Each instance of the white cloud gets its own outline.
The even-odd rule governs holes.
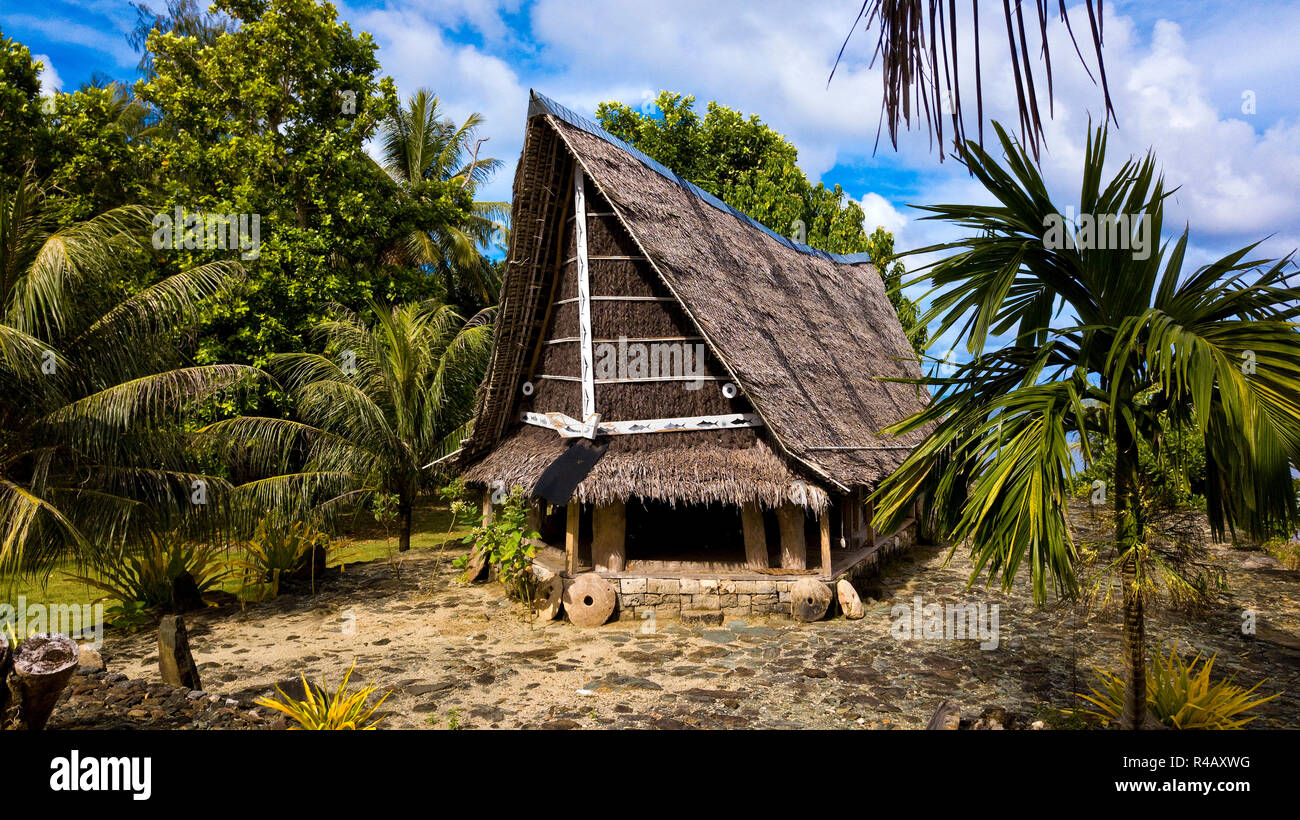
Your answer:
[[[63,82],[53,65],[51,60],[46,54],[33,54],[31,59],[41,65],[39,77],[41,87],[40,92],[42,96],[52,96],[62,90]]]
[[[397,1],[378,9],[343,12],[355,28],[372,32],[381,46],[380,60],[404,94],[423,84],[433,88],[457,118],[476,110],[486,114],[490,151],[508,166],[484,195],[508,198],[510,172],[520,147],[529,85],[586,114],[607,98],[641,106],[662,88],[695,94],[701,103],[714,99],[759,116],[797,145],[804,170],[815,180],[837,164],[856,164],[869,157],[876,140],[881,90],[879,68],[868,68],[875,32],[857,31],[829,88],[826,79],[856,8],[807,3],[794,8],[780,0],[665,0],[655,3],[596,0],[539,0],[528,10],[530,31],[516,31],[516,2],[479,3],[457,0],[430,8]],[[1290,92],[1289,66],[1300,65],[1286,20],[1300,21],[1300,10],[1280,9],[1245,19],[1158,7],[1106,5],[1106,67],[1120,127],[1112,128],[1109,153],[1113,166],[1154,146],[1169,186],[1181,186],[1167,204],[1166,232],[1192,225],[1195,263],[1272,233],[1262,252],[1279,256],[1300,243],[1292,215],[1300,209],[1300,107]],[[1047,122],[1043,172],[1055,197],[1067,205],[1077,196],[1087,122],[1101,122],[1101,95],[1077,60],[1063,24],[1049,23],[1055,74],[1054,118]],[[926,133],[903,133],[896,153],[883,136],[874,165],[916,174],[921,186],[911,203],[988,201],[982,189],[955,162],[939,165]],[[1015,123],[1014,94],[1000,8],[981,13],[985,117]],[[954,228],[917,219],[896,195],[891,200],[873,191],[862,198],[868,222],[906,231],[900,250],[952,238]],[[1240,92],[1256,89],[1261,113],[1253,118],[1240,112]],[[1088,54],[1086,16],[1075,8],[1076,29]],[[1229,46],[1241,25],[1251,47]],[[972,50],[965,49],[963,76],[973,77]],[[1186,18],[1181,26],[1158,18],[1173,13]],[[475,44],[457,43],[466,32],[476,32]]]
[[[864,213],[863,227],[869,234],[879,226],[895,235],[896,244],[901,242],[902,231],[909,221],[907,216],[896,208],[889,200],[874,192],[868,192],[862,199],[860,203]]]
[[[527,104],[527,88],[507,61],[470,45],[451,43],[444,32],[445,20],[454,20],[451,24],[477,26],[469,1],[439,10],[445,16],[435,20],[430,10],[399,5],[376,10],[344,11],[340,14],[358,30],[369,31],[376,40],[383,72],[393,77],[403,100],[422,86],[436,93],[446,114],[459,123],[476,111],[486,118],[479,135],[490,139],[483,147],[483,155],[503,160],[503,168],[490,183],[479,188],[478,197],[488,200],[509,200],[514,166],[522,146],[523,122]]]

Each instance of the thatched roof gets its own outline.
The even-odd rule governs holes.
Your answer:
[[[562,164],[574,157],[647,257],[651,265],[762,418],[762,448],[741,457],[733,446],[725,480],[750,485],[754,497],[770,495],[763,487],[791,476],[807,477],[836,493],[856,485],[873,485],[899,464],[915,441],[884,438],[877,431],[924,406],[914,386],[882,381],[878,377],[920,375],[919,365],[885,293],[881,279],[864,255],[838,256],[796,244],[739,213],[563,107],[535,94],[514,190],[512,243],[502,295],[496,352],[483,389],[473,437],[465,446],[471,481],[509,474],[522,483],[545,467],[547,453],[565,446],[558,438],[517,433],[517,398],[530,351],[537,346],[545,311],[547,259],[555,240],[545,223],[563,208]],[[709,459],[697,456],[681,471],[666,460],[638,465],[625,459],[651,459],[656,448],[617,446],[605,456],[578,492],[596,498],[607,492],[645,495],[648,474],[697,483],[704,496],[729,501],[737,492],[710,488]],[[660,440],[693,434],[675,433],[652,436]]]
[[[739,505],[749,500],[773,508],[787,501],[821,512],[830,501],[826,492],[804,476],[760,439],[750,445],[730,446],[713,433],[685,432],[650,436],[611,436],[608,450],[574,492],[581,503],[604,503],[636,497],[657,501]],[[531,493],[542,471],[564,451],[569,442],[542,428],[524,425],[507,435],[489,453],[464,473],[469,482],[486,484],[498,480]]]

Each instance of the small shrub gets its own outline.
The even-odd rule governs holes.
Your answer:
[[[538,533],[527,529],[527,500],[521,488],[514,488],[504,500],[488,525],[477,527],[462,542],[474,545],[478,551],[486,555],[488,563],[497,568],[499,578],[506,587],[508,595],[515,600],[531,602],[535,594],[537,583],[532,571],[536,548],[532,541],[540,537]],[[471,554],[456,558],[452,565],[463,570],[469,565]]]
[[[1206,660],[1199,654],[1189,663],[1178,654],[1176,641],[1166,658],[1157,654],[1147,669],[1147,707],[1152,716],[1165,725],[1177,729],[1239,729],[1257,717],[1246,713],[1277,697],[1279,693],[1264,697],[1251,697],[1264,681],[1248,689],[1233,682],[1233,678],[1211,681],[1211,674],[1217,654]],[[1125,682],[1121,676],[1099,669],[1101,689],[1091,688],[1091,695],[1078,694],[1081,698],[1097,706],[1099,710],[1085,710],[1107,724],[1119,718],[1123,709]]]
[[[227,574],[218,549],[210,545],[190,542],[173,533],[151,534],[149,543],[139,550],[132,551],[122,548],[104,552],[94,558],[92,565],[99,575],[71,575],[74,579],[108,593],[102,600],[116,601],[119,617],[136,618],[140,612],[171,611],[176,580],[186,573],[191,576],[200,595],[213,590]]]
[[[327,691],[323,682],[319,685],[310,683],[302,676],[305,698],[299,701],[288,695],[277,685],[278,699],[261,697],[255,700],[256,704],[283,713],[298,724],[290,729],[317,730],[374,730],[383,717],[372,717],[389,695],[383,695],[372,707],[366,704],[376,688],[372,683],[352,694],[345,692],[351,675],[355,667],[354,663],[344,677],[337,690],[332,693]]]
[[[316,572],[323,569],[328,553],[334,546],[328,534],[304,522],[296,522],[286,527],[278,524],[267,518],[259,522],[252,539],[245,545],[244,557],[235,564],[252,575],[252,583],[245,586],[267,584],[272,597],[278,595],[281,581],[287,578],[315,581]]]

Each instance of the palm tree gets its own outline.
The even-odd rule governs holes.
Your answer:
[[[474,112],[459,126],[441,114],[438,97],[423,88],[410,97],[406,108],[399,108],[385,124],[382,137],[383,168],[416,199],[430,193],[436,197],[445,185],[430,191],[427,182],[448,183],[472,197],[477,186],[488,180],[503,163],[498,159],[478,156],[483,140],[476,137],[484,117]],[[440,224],[427,231],[417,231],[408,237],[402,254],[413,263],[430,267],[443,276],[447,301],[485,306],[494,303],[501,284],[492,266],[483,257],[478,248],[504,238],[510,203],[491,201],[473,201],[470,214],[461,224]]]
[[[409,550],[413,504],[439,474],[427,466],[458,448],[469,429],[477,389],[485,371],[492,342],[492,310],[481,311],[466,322],[451,306],[429,301],[387,308],[371,304],[376,323],[371,327],[345,308],[335,307],[338,318],[322,323],[320,330],[327,337],[326,353],[281,354],[268,365],[289,391],[298,419],[243,417],[216,422],[204,431],[243,453],[253,469],[268,477],[235,487],[235,496],[258,515],[271,511],[328,517],[347,505],[375,504],[385,496],[395,498],[400,531],[399,551]]]
[[[1298,515],[1290,467],[1300,463],[1300,336],[1293,321],[1300,310],[1300,292],[1286,280],[1291,257],[1273,263],[1248,261],[1253,244],[1183,276],[1187,234],[1148,253],[1089,247],[1083,234],[1052,237],[1058,214],[1034,162],[995,122],[1010,171],[968,140],[962,161],[997,200],[996,206],[937,205],[924,210],[972,231],[971,237],[918,251],[948,253],[929,273],[937,295],[922,322],[939,321],[937,336],[960,326],[973,358],[950,374],[917,380],[932,389],[934,399],[925,410],[889,428],[888,433],[925,432],[924,440],[874,495],[885,528],[902,520],[912,498],[925,497],[925,518],[936,534],[956,544],[969,539],[974,568],[971,583],[982,573],[1009,589],[1023,564],[1028,566],[1036,602],[1044,602],[1049,584],[1064,598],[1078,594],[1077,555],[1065,518],[1077,446],[1086,464],[1096,459],[1092,443],[1108,442],[1115,454],[1114,476],[1107,489],[1115,527],[1112,568],[1121,580],[1127,693],[1122,725],[1139,729],[1145,717],[1145,614],[1148,598],[1167,569],[1141,497],[1147,480],[1138,461],[1138,441],[1147,441],[1160,457],[1166,427],[1191,427],[1205,440],[1207,514],[1215,540],[1239,529],[1256,538],[1290,527]],[[1088,139],[1078,212],[1083,215],[1125,215],[1134,222],[1119,237],[1136,245],[1137,220],[1148,219],[1152,243],[1159,239],[1165,190],[1152,156],[1126,162],[1103,188],[1106,133],[1100,128]],[[989,333],[1012,336],[1007,347],[986,349]]]
[[[129,295],[118,281],[150,220],[138,205],[116,209],[58,228],[41,184],[27,174],[0,191],[0,569],[7,572],[43,570],[70,551],[82,558],[140,536],[143,529],[190,516],[193,482],[203,480],[217,494],[219,480],[199,473],[184,448],[184,437],[174,414],[187,404],[228,389],[254,372],[241,366],[176,367],[177,328],[193,318],[200,303],[243,277],[238,262],[214,262],[169,277]]]

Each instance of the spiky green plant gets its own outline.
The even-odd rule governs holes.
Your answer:
[[[243,545],[243,557],[235,562],[236,566],[249,573],[254,584],[268,584],[271,597],[278,596],[282,579],[303,575],[313,570],[317,563],[322,565],[333,545],[328,533],[302,521],[285,524],[268,515],[259,522],[252,538]]]
[[[97,573],[70,576],[75,580],[107,593],[107,599],[116,602],[125,614],[136,605],[146,611],[171,611],[175,583],[185,572],[191,576],[200,595],[216,589],[227,574],[220,549],[214,545],[195,542],[178,532],[161,534],[149,533],[145,543],[133,548],[121,546],[97,552],[93,566],[97,568]]]
[[[372,705],[368,705],[368,700],[377,687],[373,683],[353,693],[347,693],[347,685],[355,667],[355,662],[345,675],[335,692],[330,693],[323,682],[319,685],[307,682],[305,675],[300,676],[303,684],[305,696],[303,700],[296,699],[287,694],[277,685],[278,699],[261,697],[255,700],[256,704],[275,710],[294,720],[298,725],[289,728],[308,730],[374,730],[383,717],[374,718],[374,714],[387,698],[387,693]]]
[[[1287,280],[1292,261],[1251,261],[1252,244],[1187,274],[1182,269],[1189,233],[1172,242],[1135,253],[1141,219],[1148,219],[1151,246],[1159,242],[1166,191],[1152,155],[1126,162],[1103,184],[1106,136],[1102,128],[1088,135],[1078,214],[1125,214],[1132,219],[1125,247],[1079,247],[1079,242],[1048,241],[1059,214],[1034,161],[997,126],[1009,171],[972,141],[965,144],[963,162],[996,200],[993,205],[937,205],[924,209],[970,232],[967,238],[917,250],[943,255],[927,272],[937,294],[921,323],[937,322],[936,338],[959,328],[972,358],[948,374],[934,373],[917,381],[934,393],[928,408],[888,428],[891,433],[915,433],[924,439],[873,496],[882,529],[902,522],[916,496],[924,496],[926,521],[939,537],[970,545],[974,580],[983,574],[1009,588],[1022,567],[1030,573],[1034,597],[1041,603],[1051,588],[1066,598],[1078,595],[1077,556],[1066,519],[1077,446],[1086,465],[1095,459],[1094,442],[1110,442],[1115,465],[1105,493],[1115,521],[1113,567],[1121,585],[1127,689],[1122,725],[1140,728],[1145,712],[1145,616],[1152,580],[1171,569],[1157,554],[1140,499],[1144,481],[1136,442],[1149,440],[1158,459],[1163,453],[1162,423],[1195,430],[1205,443],[1205,503],[1214,538],[1240,528],[1256,538],[1293,524],[1299,516],[1290,471],[1300,460],[1300,340],[1294,320],[1300,309],[1300,291]],[[1010,336],[1009,344],[990,350],[989,334]]]
[[[1167,656],[1155,655],[1147,671],[1147,706],[1152,717],[1173,729],[1240,729],[1258,717],[1246,714],[1279,696],[1277,692],[1266,697],[1252,697],[1265,680],[1249,688],[1236,684],[1232,678],[1214,680],[1212,674],[1217,653],[1206,659],[1201,653],[1188,662],[1178,652],[1175,640]],[[1097,710],[1083,710],[1108,724],[1119,719],[1124,709],[1125,679],[1107,670],[1097,670],[1102,688],[1090,687],[1090,694],[1079,693],[1079,697],[1096,706]]]
[[[447,477],[430,464],[459,448],[459,441],[467,435],[477,388],[485,370],[492,343],[492,311],[482,311],[466,322],[450,307],[432,301],[392,307],[372,306],[374,325],[342,307],[335,308],[339,318],[321,324],[328,353],[276,355],[269,366],[289,391],[298,418],[239,417],[211,424],[204,432],[238,451],[263,478],[234,488],[242,509],[311,519],[327,519],[348,506],[365,509],[377,495],[395,495],[400,551],[409,550],[413,507],[418,497]]]
[[[149,213],[139,206],[119,208],[70,225],[58,225],[42,184],[28,174],[0,190],[0,572],[41,571],[71,551],[89,561],[97,550],[113,550],[155,528],[166,528],[215,507],[222,482],[197,471],[175,418],[183,406],[231,387],[257,372],[240,366],[184,367],[174,354],[179,329],[194,318],[202,302],[243,277],[238,261],[213,262],[169,277],[127,295],[122,286],[128,264],[139,260],[140,244],[149,231]],[[195,491],[212,505],[191,504]]]

